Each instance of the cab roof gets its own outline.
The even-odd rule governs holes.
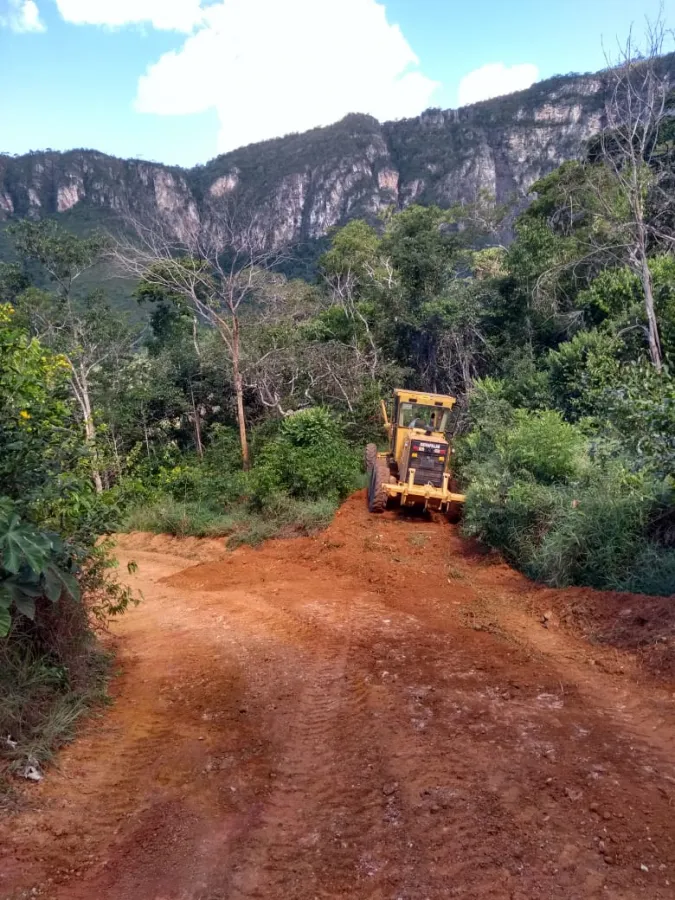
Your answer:
[[[400,402],[407,402],[414,403],[426,406],[434,406],[442,408],[450,409],[456,404],[456,398],[449,395],[438,394],[400,389],[394,389],[394,397]]]

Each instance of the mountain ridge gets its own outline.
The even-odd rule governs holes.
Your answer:
[[[368,115],[350,114],[336,124],[248,145],[218,156],[204,164],[186,168],[141,160],[122,159],[95,150],[35,151],[19,156],[0,155],[0,220],[26,216],[63,216],[76,226],[88,217],[127,214],[160,218],[178,240],[186,236],[199,218],[223,208],[233,199],[254,211],[271,248],[321,240],[331,229],[357,216],[372,220],[386,207],[402,208],[414,202],[444,206],[471,201],[481,192],[488,192],[499,202],[513,202],[517,208],[525,207],[532,184],[564,162],[579,155],[586,140],[603,128],[608,75],[601,74],[556,76],[522,91],[453,110],[428,109],[417,117],[382,123]],[[663,60],[672,69],[672,55]]]

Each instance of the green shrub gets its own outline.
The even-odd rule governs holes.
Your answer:
[[[329,525],[337,509],[338,504],[326,499],[314,501],[299,501],[280,495],[276,495],[268,501],[264,511],[249,511],[241,520],[237,529],[228,541],[228,547],[232,548],[242,545],[256,546],[271,538],[309,535],[321,530]]]
[[[346,442],[335,419],[324,409],[314,409],[299,413],[256,433],[254,442],[258,449],[253,473],[242,473],[238,453],[233,447],[231,430],[221,429],[201,460],[195,455],[167,461],[154,470],[152,492],[140,496],[127,515],[126,529],[195,537],[229,537],[228,545],[255,544],[279,535],[309,534],[327,526],[335,513],[339,500],[360,484],[360,460]]]
[[[508,477],[504,478],[494,476],[474,479],[468,489],[463,528],[466,534],[478,537],[486,543],[501,550],[505,556],[522,568],[528,568],[533,550],[555,521],[557,509],[564,500],[554,488],[529,481],[509,481]]]
[[[515,410],[512,427],[501,431],[496,440],[496,447],[504,464],[512,473],[532,476],[535,480],[547,483],[568,479],[579,473],[583,465],[584,439],[578,430],[563,420],[558,412],[550,410],[537,412]]]
[[[464,436],[455,441],[455,467],[459,473],[470,474],[473,461],[477,461],[482,468],[487,460],[494,456],[496,449],[495,441],[498,435],[511,425],[515,411],[506,394],[505,383],[498,379],[487,377],[477,381],[472,392],[468,409],[468,416],[470,431]]]
[[[532,578],[553,586],[586,585],[599,588],[669,595],[675,591],[675,550],[648,537],[653,524],[663,513],[664,502],[654,484],[636,478],[616,464],[610,471],[593,465],[577,483],[540,484],[534,481],[515,478],[506,469],[502,474],[475,478],[468,491],[464,524],[465,532],[501,550],[506,557]]]
[[[585,438],[581,431],[563,420],[559,412],[551,410],[535,411],[520,409],[513,409],[505,397],[502,383],[493,379],[484,379],[472,397],[469,412],[473,428],[470,434],[457,444],[457,461],[460,468],[464,469],[471,480],[482,475],[487,464],[500,472],[509,471],[515,476],[522,476],[546,483],[572,478],[583,470]]]
[[[97,649],[93,641],[84,639],[84,629],[79,620],[80,610],[72,603],[68,611],[69,615],[52,620],[49,637],[54,645],[54,625],[59,646],[47,647],[46,635],[34,625],[15,630],[13,641],[0,642],[0,734],[11,737],[12,742],[4,742],[2,757],[10,771],[30,760],[42,765],[50,759],[57,748],[72,739],[77,721],[94,706],[104,701],[110,659]],[[0,777],[0,798],[6,789]],[[78,618],[72,622],[73,612]]]
[[[632,578],[636,556],[646,545],[646,530],[654,508],[653,498],[646,497],[642,491],[629,485],[615,472],[598,474],[592,482],[584,487],[580,499],[573,498],[570,491],[565,492],[565,502],[560,504],[555,517],[537,545],[532,548],[527,568],[532,577],[553,585],[584,584],[600,588],[622,588]]]
[[[668,372],[657,373],[652,366],[635,366],[625,367],[621,380],[605,392],[605,412],[613,428],[613,433],[626,453],[630,455],[635,469],[650,472],[658,479],[670,479],[671,483],[675,483],[675,378]]]
[[[605,393],[607,388],[615,384],[620,376],[620,364],[619,360],[622,343],[620,339],[598,331],[578,333],[573,339],[560,345],[557,350],[549,352],[546,361],[554,404],[569,418],[575,421],[584,416],[602,415],[605,407]]]
[[[662,526],[673,506],[672,490],[647,470],[636,472],[632,454],[629,465],[616,456],[616,450],[601,453],[602,442],[594,441],[595,455],[591,458],[588,441],[580,427],[566,423],[556,411],[513,410],[507,402],[500,382],[481,382],[476,403],[469,409],[475,429],[460,445],[458,457],[464,465],[463,474],[469,481],[464,521],[464,532],[498,549],[528,576],[552,585],[584,584],[600,588],[640,591],[667,595],[675,591],[675,551],[670,528]],[[662,431],[655,428],[642,439],[651,445]],[[636,399],[635,416],[644,413]],[[651,414],[655,406],[646,402]]]
[[[617,589],[622,590],[658,595],[669,596],[675,593],[675,549],[662,548],[652,543],[646,543],[637,553],[633,560],[631,568],[617,584]]]
[[[212,429],[202,459],[195,453],[180,453],[176,447],[167,446],[162,454],[150,458],[144,457],[138,461],[132,456],[127,473],[114,488],[113,493],[119,505],[142,519],[146,508],[153,508],[153,516],[162,517],[162,510],[166,510],[170,519],[177,507],[167,503],[169,497],[179,504],[187,504],[206,509],[217,515],[237,504],[249,493],[249,477],[242,469],[237,433],[233,429],[215,425]]]
[[[360,457],[351,449],[341,433],[338,423],[328,410],[317,408],[299,412],[285,419],[280,426],[279,434],[262,449],[255,462],[253,473],[253,499],[262,508],[277,494],[286,494],[294,499],[317,500],[324,498],[342,499],[360,484]]]

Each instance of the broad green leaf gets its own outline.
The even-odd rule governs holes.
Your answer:
[[[45,594],[43,589],[37,580],[30,578],[23,578],[21,575],[12,577],[7,581],[11,588],[23,595],[37,599]]]
[[[31,620],[35,620],[36,604],[35,598],[24,595],[23,596],[15,598],[15,606],[19,612]]]
[[[59,571],[54,565],[49,565],[43,570],[43,575],[45,594],[52,603],[56,603],[60,598],[63,591],[63,585]]]
[[[0,531],[0,557],[3,567],[12,574],[18,574],[22,566],[26,565],[37,574],[42,570],[49,557],[51,550],[51,542],[48,537],[32,528],[22,524],[18,516],[13,514],[5,528]]]
[[[80,592],[79,585],[75,577],[52,564],[48,564],[45,568],[43,574],[44,578],[45,592],[50,601],[54,603],[58,601],[61,595],[64,591],[70,595],[76,601],[80,599]]]

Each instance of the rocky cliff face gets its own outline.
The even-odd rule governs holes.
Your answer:
[[[428,110],[418,118],[382,124],[369,116],[353,115],[332,126],[245,147],[190,170],[110,157],[95,151],[45,152],[16,157],[0,156],[0,218],[69,214],[69,220],[97,211],[114,215],[124,212],[161,219],[179,239],[189,233],[197,221],[223,209],[236,197],[238,207],[254,209],[268,243],[276,247],[321,238],[334,226],[358,216],[373,218],[381,209],[393,205],[400,208],[414,202],[446,205],[474,199],[479,191],[486,190],[500,202],[513,201],[524,206],[531,184],[565,161],[579,155],[585,141],[603,126],[606,87],[602,76],[564,76],[539,83],[528,90],[457,110]]]

